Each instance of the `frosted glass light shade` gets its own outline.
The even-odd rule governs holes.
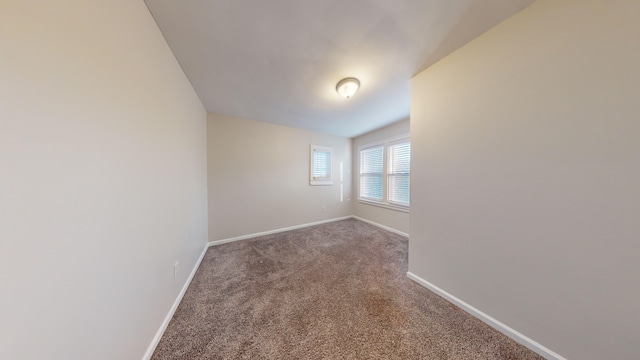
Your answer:
[[[337,83],[336,90],[342,97],[347,99],[351,97],[356,93],[359,88],[360,84],[359,80],[355,78],[346,78]]]

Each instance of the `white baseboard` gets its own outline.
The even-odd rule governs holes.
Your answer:
[[[500,332],[517,342],[542,356],[546,359],[553,360],[567,360],[565,358],[542,345],[504,324],[479,310],[454,296],[416,275],[408,271],[407,276],[411,279],[442,297]]]
[[[375,226],[383,229],[397,234],[408,238],[409,234],[400,231],[383,225],[377,223],[357,216],[351,216],[354,218],[360,221],[362,221]]]
[[[262,232],[245,235],[237,237],[229,238],[220,240],[212,241],[208,243],[208,247],[209,247],[226,243],[243,240],[251,238],[283,232],[322,224],[338,221],[344,220],[354,217],[352,216],[347,216],[343,217],[325,220],[304,224]]]
[[[149,360],[153,354],[172,318],[194,277],[196,272],[200,265],[209,246],[205,246],[200,256],[186,281],[183,287],[175,300],[173,304],[152,341],[144,355],[142,360]]]

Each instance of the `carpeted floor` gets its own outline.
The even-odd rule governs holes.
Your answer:
[[[503,335],[406,277],[407,267],[407,239],[354,219],[350,219],[212,247],[207,252],[200,267],[151,359],[514,359],[542,359],[541,357]]]

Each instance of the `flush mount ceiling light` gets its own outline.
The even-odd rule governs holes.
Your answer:
[[[345,78],[338,82],[336,86],[336,91],[344,98],[348,99],[354,95],[359,88],[360,84],[359,80],[355,78]]]

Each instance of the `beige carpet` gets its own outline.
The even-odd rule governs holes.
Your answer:
[[[542,358],[407,278],[407,239],[357,220],[351,219],[212,247],[208,250],[200,267],[151,359],[538,359]]]

